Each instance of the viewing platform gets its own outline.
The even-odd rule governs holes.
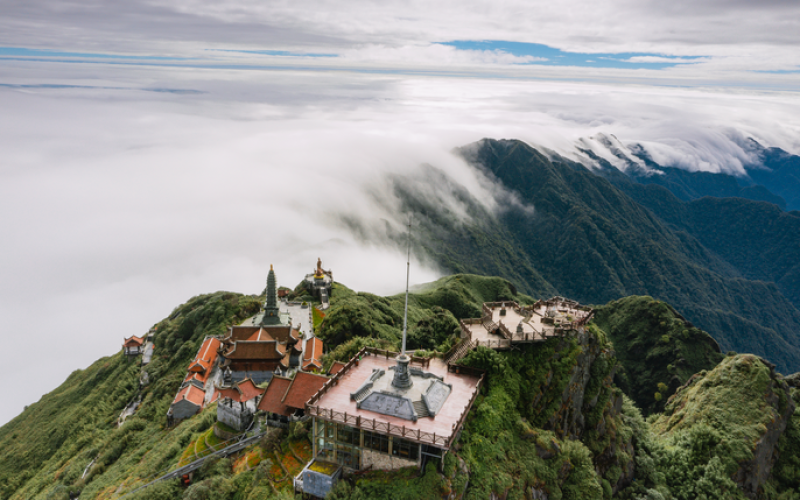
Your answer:
[[[559,337],[581,331],[594,314],[593,310],[574,301],[560,297],[555,297],[546,301],[538,301],[530,306],[520,306],[517,302],[511,301],[484,303],[482,307],[482,317],[460,320],[462,344],[471,343],[471,348],[483,346],[498,350],[510,349],[513,344],[542,342],[552,337]]]

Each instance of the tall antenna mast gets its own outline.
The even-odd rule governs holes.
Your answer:
[[[407,322],[409,291],[410,267],[410,259],[411,237],[411,229],[412,217],[410,214],[408,224],[407,247],[407,277],[405,298],[404,317],[403,323],[402,346],[401,355],[406,355]]]
[[[392,382],[392,386],[398,389],[407,389],[413,385],[408,368],[410,360],[406,353],[407,324],[409,289],[410,267],[411,232],[412,216],[409,214],[408,231],[407,270],[407,277],[404,314],[403,326],[402,347],[401,353],[398,357],[394,375]]]

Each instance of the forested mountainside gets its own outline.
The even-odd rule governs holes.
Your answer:
[[[646,295],[669,302],[693,324],[712,334],[724,351],[752,352],[776,364],[781,372],[790,373],[800,369],[800,279],[799,215],[785,212],[773,204],[737,198],[705,198],[683,202],[663,187],[638,184],[620,172],[592,171],[579,164],[553,155],[553,160],[521,141],[484,139],[457,152],[510,193],[497,210],[490,211],[459,184],[434,167],[428,167],[422,177],[397,176],[392,180],[403,209],[419,215],[414,241],[426,255],[447,271],[499,275],[519,284],[520,290],[537,296],[556,293],[587,303],[600,304],[629,295]],[[460,202],[469,217],[460,217],[417,188],[423,183],[433,183]]]
[[[627,297],[601,306],[583,335],[551,339],[502,352],[480,347],[463,358],[462,364],[486,371],[486,378],[460,438],[439,472],[433,467],[355,475],[339,482],[329,497],[336,499],[485,499],[489,498],[608,499],[729,499],[734,498],[797,499],[800,480],[800,375],[783,378],[767,363],[752,354],[723,355],[710,335],[692,326],[674,307],[649,297]],[[183,487],[174,478],[128,496],[131,491],[177,466],[193,454],[215,444],[216,405],[167,429],[165,414],[193,356],[206,335],[217,334],[257,312],[263,297],[222,292],[194,297],[156,324],[156,356],[144,369],[147,379],[140,385],[141,364],[118,353],[72,374],[64,383],[0,429],[0,497],[10,499],[187,499],[249,500],[294,498],[291,478],[310,457],[309,429],[300,423],[282,434],[270,434],[232,457],[210,461],[197,472],[191,486]],[[535,300],[504,279],[455,274],[428,285],[411,295],[409,306],[409,346],[431,356],[441,355],[457,341],[458,319],[479,316],[483,301],[514,300],[524,304]],[[402,326],[403,296],[382,297],[334,284],[327,315],[314,328],[330,348],[324,365],[350,358],[364,344],[397,350]],[[118,428],[117,415],[138,394],[142,401],[137,411]],[[302,284],[289,296],[310,300]],[[637,405],[651,415],[646,421]]]

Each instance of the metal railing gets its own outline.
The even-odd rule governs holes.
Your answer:
[[[444,436],[440,434],[432,433],[418,429],[413,429],[378,420],[374,418],[370,419],[357,415],[350,414],[316,406],[307,406],[307,410],[311,416],[317,417],[327,421],[344,424],[353,427],[411,440],[420,443],[433,445],[439,447],[448,447],[453,434]]]

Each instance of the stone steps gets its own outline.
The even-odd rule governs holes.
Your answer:
[[[412,404],[414,408],[415,412],[419,418],[429,417],[430,415],[428,411],[427,407],[424,402],[420,400],[421,401],[413,401]]]

